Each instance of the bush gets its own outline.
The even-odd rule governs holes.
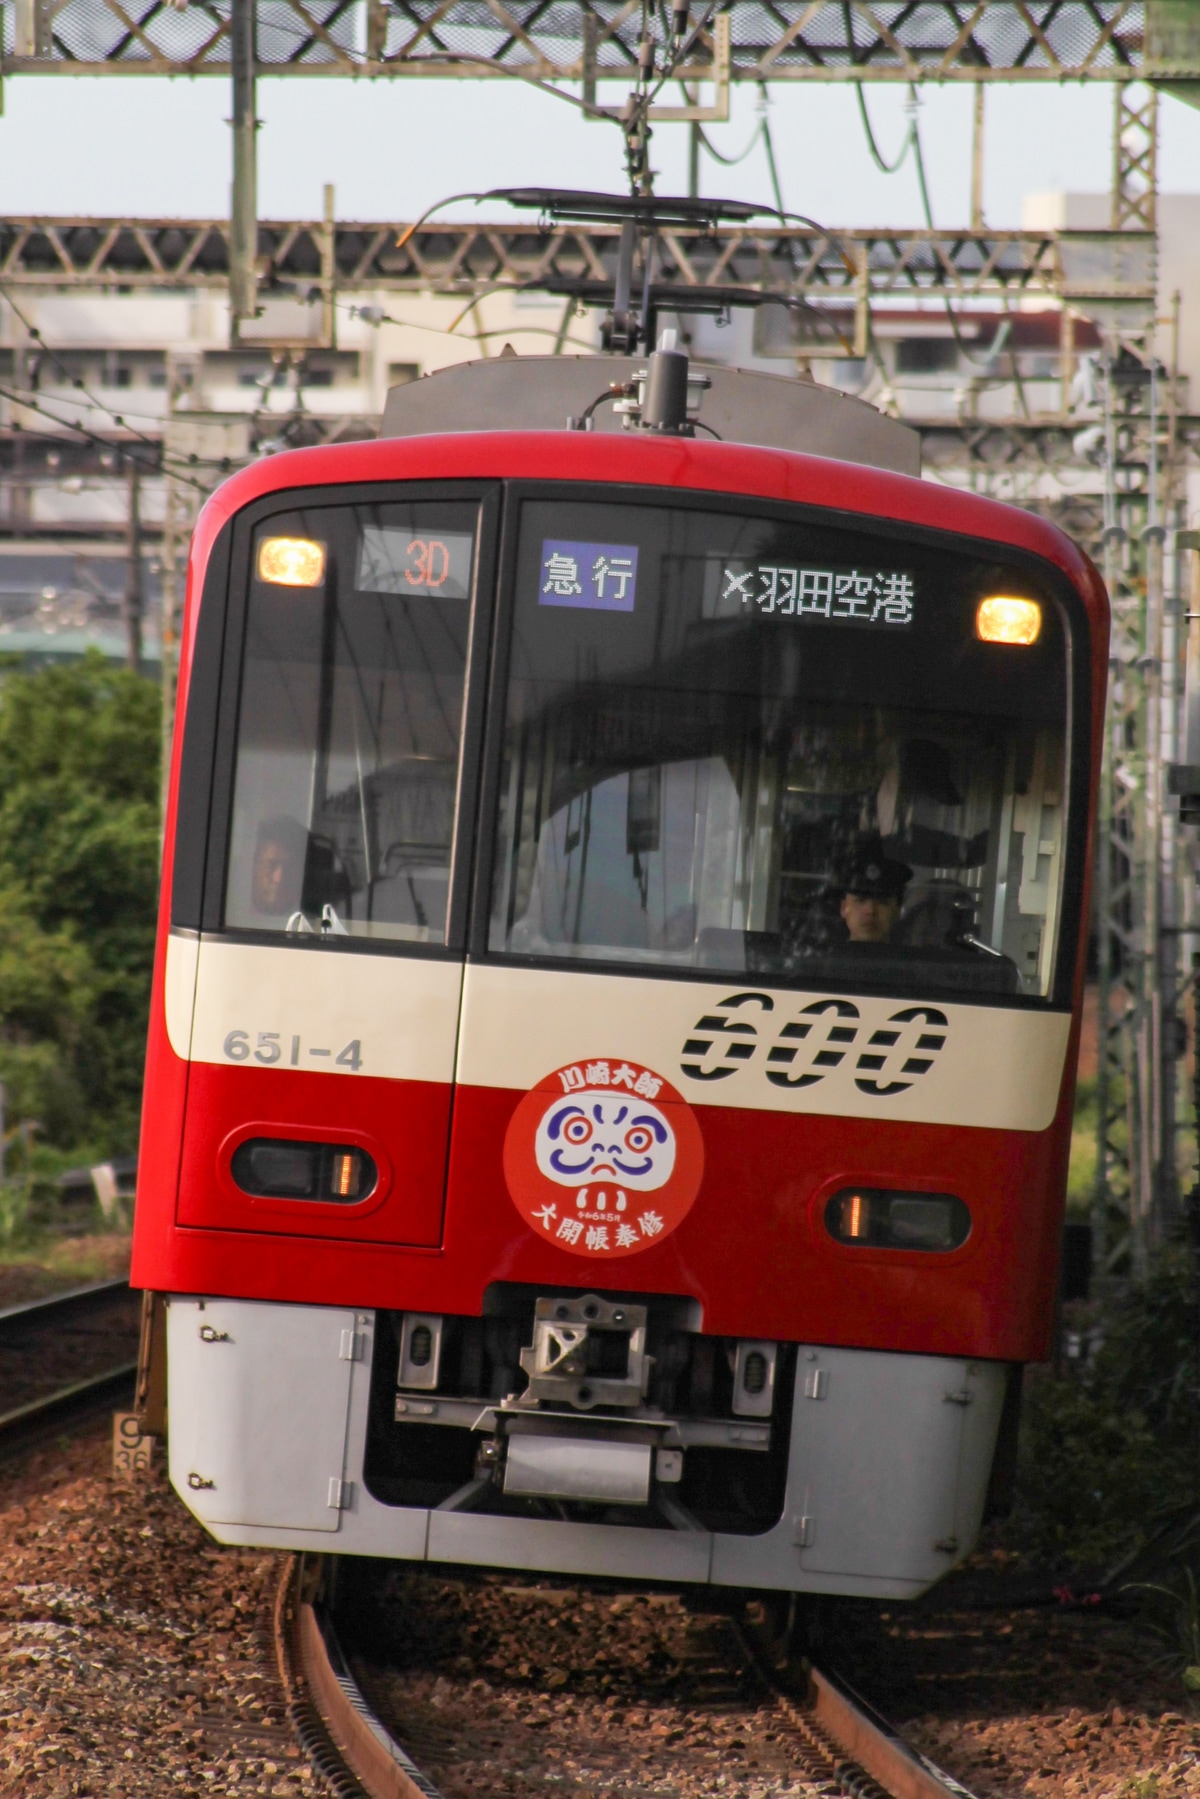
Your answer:
[[[8,1088],[8,1122],[36,1118],[46,1142],[66,1148],[85,1139],[107,1154],[130,1150],[136,1141],[155,922],[158,864],[159,689],[155,683],[111,665],[94,652],[78,663],[7,675],[0,690],[0,897],[6,928],[0,947],[0,1076]]]
[[[1198,1412],[1196,1287],[1191,1252],[1179,1245],[1162,1254],[1150,1278],[1098,1314],[1102,1344],[1085,1371],[1060,1377],[1043,1372],[1027,1383],[1015,1511],[1008,1533],[1035,1557],[1083,1565],[1111,1564],[1146,1540],[1162,1519],[1200,1501],[1200,1472],[1197,1467]]]
[[[1096,1159],[1097,1106],[1095,1077],[1078,1082],[1076,1089],[1068,1179],[1067,1205],[1070,1216],[1086,1220],[1091,1206],[1094,1186]]]

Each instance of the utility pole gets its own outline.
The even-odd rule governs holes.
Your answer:
[[[336,215],[335,192],[333,184],[325,184],[323,191],[323,219],[320,250],[321,256],[322,344],[328,348],[336,348]]]
[[[256,0],[231,0],[230,41],[232,88],[233,173],[230,242],[229,292],[232,321],[255,318],[257,310],[256,261],[257,257],[256,108]]]
[[[26,479],[26,448],[23,431],[16,428],[22,422],[15,406],[11,402],[8,409],[10,422],[14,425],[12,440],[12,484],[10,495],[8,524],[18,534],[29,529],[32,511],[32,490]],[[27,392],[36,384],[37,372],[36,353],[24,327],[14,318],[12,328],[14,336],[13,363],[14,382],[18,393]]]
[[[986,89],[982,83],[976,83],[974,93],[974,113],[971,182],[971,230],[980,231],[984,228],[983,209],[983,193],[985,130],[985,99]]]
[[[160,667],[161,671],[161,797],[160,824],[165,818],[173,741],[179,656],[179,635],[188,541],[196,510],[194,489],[186,485],[181,476],[186,457],[182,452],[177,415],[191,370],[183,368],[175,356],[168,357],[167,413],[164,434],[165,507],[161,551]]]
[[[1143,1017],[1143,1179],[1151,1250],[1161,1246],[1174,1207],[1174,1108],[1167,1095],[1175,1073],[1167,1052],[1166,1020],[1174,1016],[1175,963],[1177,946],[1172,942],[1169,955],[1161,927],[1173,909],[1165,890],[1165,864],[1163,854],[1164,791],[1162,693],[1164,602],[1164,529],[1161,521],[1158,437],[1160,420],[1158,366],[1152,356],[1149,389],[1149,441],[1146,524],[1143,531],[1142,559],[1145,584],[1143,683],[1145,715],[1145,838],[1147,867],[1142,925]]]
[[[1165,370],[1155,354],[1155,314],[1123,335],[1119,317],[1109,327],[1105,387],[1106,436],[1105,569],[1113,610],[1113,640],[1100,812],[1097,908],[1099,1055],[1096,1179],[1093,1206],[1093,1245],[1101,1284],[1126,1257],[1134,1280],[1143,1278],[1179,1216],[1178,1149],[1180,1006],[1190,980],[1185,951],[1194,948],[1195,899],[1180,825],[1194,818],[1200,783],[1194,730],[1180,743],[1182,619],[1185,608],[1176,589],[1183,536],[1176,532],[1175,574],[1168,583],[1166,539],[1179,521],[1176,347]],[[1156,226],[1157,95],[1143,83],[1126,82],[1115,90],[1111,230],[1153,243]],[[1183,820],[1167,800],[1168,780],[1184,801]],[[1117,1229],[1117,1207],[1127,1208],[1128,1232]]]
[[[127,458],[128,505],[127,520],[127,571],[124,607],[127,637],[127,666],[134,673],[140,672],[143,656],[144,582],[143,575],[140,506],[140,468],[137,460],[131,453]]]

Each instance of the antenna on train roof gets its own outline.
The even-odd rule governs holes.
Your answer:
[[[678,348],[675,329],[663,329],[656,349],[648,356],[646,368],[636,369],[628,381],[614,382],[587,407],[583,414],[567,420],[567,429],[587,431],[593,430],[593,415],[599,405],[611,399],[614,412],[622,416],[624,428],[660,435],[688,437],[695,435],[696,417],[703,392],[712,385],[710,375],[691,372],[687,352]]]

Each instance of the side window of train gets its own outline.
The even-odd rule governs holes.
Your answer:
[[[480,501],[437,499],[307,508],[260,519],[252,532],[224,898],[224,927],[310,940],[374,939],[407,946],[446,943],[472,600],[479,551]]]
[[[489,936],[492,953],[708,971],[807,986],[861,987],[899,994],[1034,999],[1053,995],[1064,937],[1064,894],[1081,873],[1082,779],[1087,763],[1087,695],[1068,703],[1071,672],[1066,587],[1052,571],[954,540],[854,527],[810,512],[590,501],[568,496],[525,501],[517,548]],[[1075,837],[1069,829],[1068,786],[1076,780]]]

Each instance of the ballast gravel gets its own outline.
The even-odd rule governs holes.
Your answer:
[[[476,1799],[484,1792],[515,1799],[549,1792],[750,1799],[815,1791],[791,1732],[730,1651],[723,1621],[690,1612],[669,1594],[590,1594],[567,1580],[395,1569],[359,1601],[365,1635],[355,1671],[379,1712],[448,1799]],[[1200,1799],[1200,1708],[1173,1671],[1157,1663],[1157,1645],[1137,1620],[1072,1602],[1004,1609],[1002,1587],[986,1609],[929,1600],[923,1607],[828,1606],[828,1663],[845,1671],[916,1747],[983,1799]],[[722,1675],[713,1652],[728,1657]]]
[[[800,1799],[835,1789],[816,1780],[799,1735],[790,1729],[724,1618],[691,1611],[673,1594],[597,1594],[491,1574],[445,1578],[396,1568],[372,1596],[353,1594],[372,1650],[355,1660],[355,1672],[372,1706],[447,1799],[530,1799],[534,1794],[611,1795],[625,1799]]]
[[[275,1799],[313,1799],[323,1789],[293,1742],[276,1673],[270,1613],[283,1568],[278,1556],[214,1545],[169,1490],[161,1467],[137,1485],[113,1482],[108,1422],[0,1465],[0,1796],[8,1799],[199,1799],[200,1795],[272,1794]],[[355,1669],[368,1696],[447,1798],[618,1795],[623,1799],[797,1799],[818,1791],[794,1737],[731,1644],[726,1622],[665,1593],[599,1592],[563,1580],[349,1564],[342,1586],[357,1622]],[[983,1607],[949,1586],[918,1609],[858,1607],[859,1625],[842,1636],[840,1662],[912,1741],[983,1799],[1200,1799],[1200,1709],[1136,1619],[1073,1603],[1005,1606],[1000,1587]]]
[[[833,1628],[830,1651],[911,1743],[985,1799],[1200,1799],[1200,1698],[1184,1687],[1179,1663],[1128,1604],[1104,1604],[1084,1586],[1007,1575],[981,1554],[971,1567],[930,1592],[917,1607],[844,1607],[841,1625]]]
[[[283,1567],[279,1556],[216,1546],[173,1495],[160,1468],[135,1485],[114,1483],[111,1473],[111,1426],[106,1422],[0,1465],[0,1795],[8,1799],[198,1799],[200,1795],[253,1794],[306,1799],[322,1791],[291,1737],[275,1668],[270,1611]]]

